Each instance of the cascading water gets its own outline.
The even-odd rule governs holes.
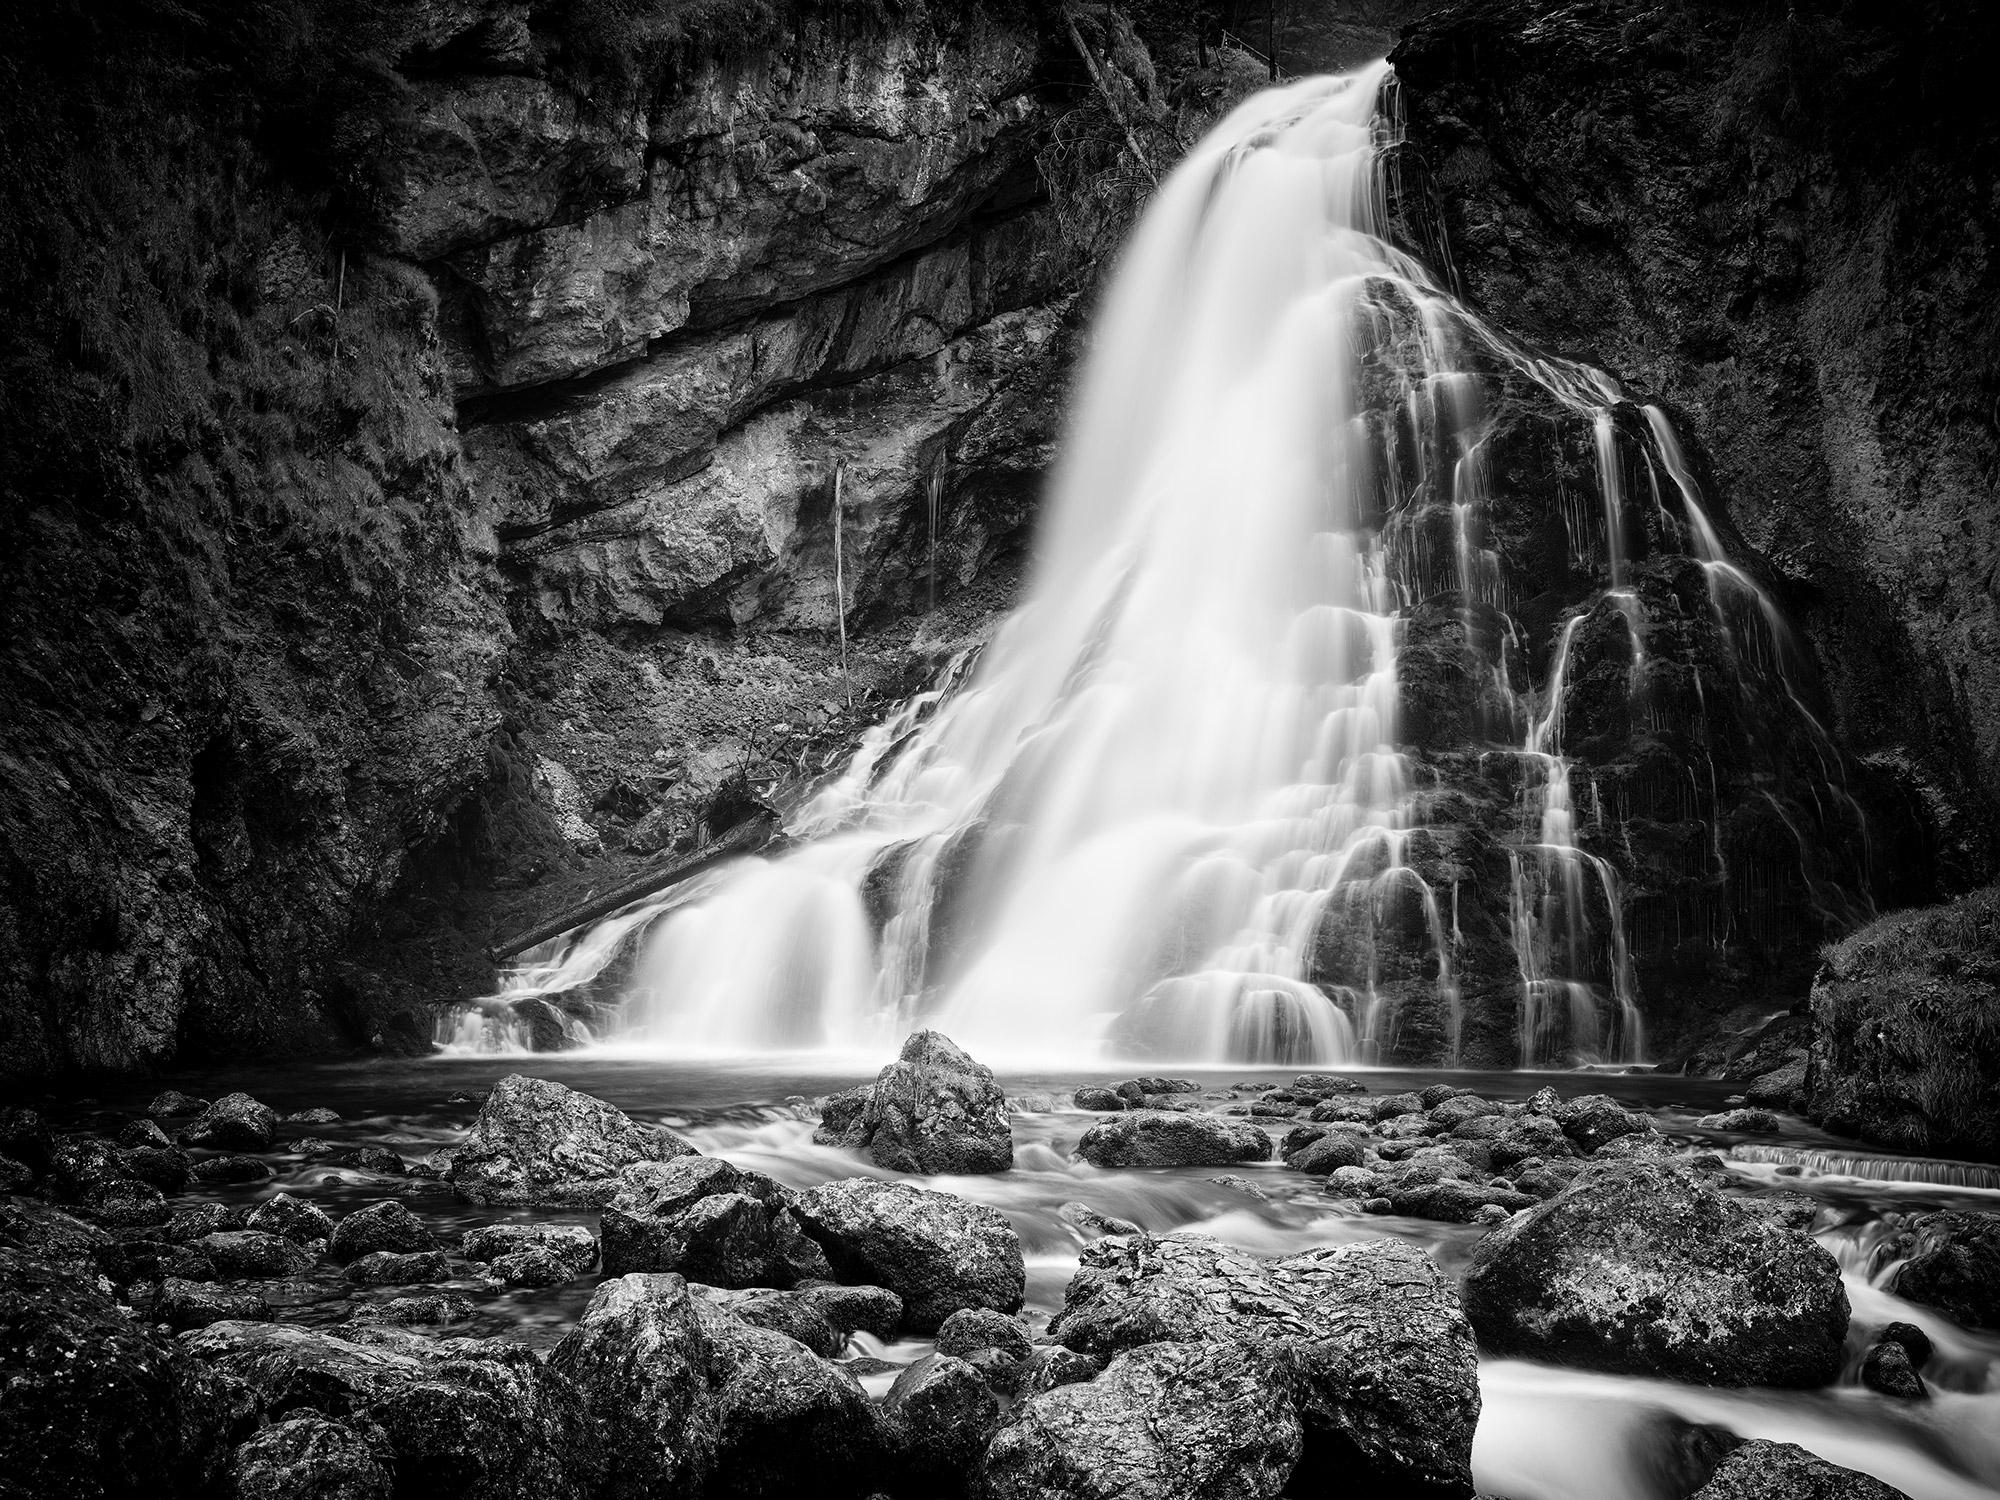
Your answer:
[[[1380,952],[1421,951],[1425,1009],[1449,1059],[1465,1022],[1458,970],[1460,877],[1452,877],[1450,918],[1411,855],[1427,802],[1398,739],[1400,629],[1413,603],[1455,591],[1467,643],[1502,707],[1493,743],[1522,763],[1520,829],[1509,852],[1520,1062],[1633,1060],[1644,1046],[1616,871],[1580,846],[1563,726],[1572,642],[1599,607],[1624,617],[1634,702],[1645,696],[1647,622],[1631,574],[1625,445],[1639,441],[1664,527],[1696,533],[1707,567],[1729,569],[1664,420],[1651,410],[1637,439],[1620,428],[1621,391],[1603,372],[1534,354],[1479,321],[1388,239],[1385,164],[1400,132],[1387,63],[1266,91],[1237,108],[1171,175],[1148,210],[1107,299],[1023,605],[997,632],[975,667],[907,705],[788,823],[789,853],[751,860],[564,947],[531,954],[503,997],[552,994],[594,979],[634,934],[644,933],[617,1024],[626,1041],[687,1051],[876,1050],[919,1024],[938,1025],[980,1057],[1313,1063],[1393,1055],[1411,986],[1385,982]],[[1504,560],[1483,536],[1491,501],[1482,383],[1497,372],[1592,431],[1597,494],[1559,503],[1573,571],[1602,580],[1600,592],[1558,627],[1539,693],[1525,664]],[[1670,474],[1687,523],[1666,515],[1659,471]],[[1330,932],[1345,956],[1336,977],[1319,961]]]

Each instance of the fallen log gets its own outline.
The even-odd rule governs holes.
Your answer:
[[[777,819],[767,811],[734,826],[715,841],[663,867],[651,870],[613,889],[562,912],[526,932],[500,942],[489,951],[489,957],[498,964],[530,948],[612,914],[638,900],[666,890],[732,858],[785,846]]]

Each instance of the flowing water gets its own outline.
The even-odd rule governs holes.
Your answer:
[[[2000,1180],[1991,1169],[1934,1170],[1930,1180],[1875,1180],[1870,1172],[1911,1173],[1923,1164],[1887,1162],[1793,1122],[1780,1139],[1735,1137],[1698,1126],[1731,1085],[1675,1076],[1381,1071],[1361,1074],[1377,1094],[1447,1081],[1498,1099],[1522,1098],[1549,1082],[1566,1094],[1602,1088],[1674,1134],[1732,1157],[1740,1193],[1807,1192],[1821,1205],[1815,1232],[1841,1263],[1854,1313],[1846,1372],[1836,1386],[1808,1393],[1700,1388],[1509,1361],[1481,1362],[1483,1406],[1473,1455],[1480,1492],[1520,1500],[1664,1500],[1685,1494],[1677,1452],[1687,1424],[1716,1424],[1743,1435],[1795,1441],[1840,1464],[1873,1473],[1918,1500],[1963,1500],[2000,1493],[2000,1335],[1970,1332],[1894,1294],[1886,1243],[1896,1215],[1940,1207],[2000,1208]],[[243,1087],[281,1110],[331,1106],[344,1122],[310,1129],[339,1144],[387,1145],[409,1158],[460,1139],[490,1083],[516,1069],[549,1075],[680,1131],[701,1149],[799,1188],[858,1175],[895,1176],[846,1151],[813,1144],[809,1097],[858,1082],[873,1070],[830,1066],[823,1053],[674,1063],[632,1057],[392,1060],[167,1079],[208,1097]],[[1017,1165],[1002,1175],[911,1180],[999,1208],[1020,1234],[1028,1262],[1027,1321],[1038,1331],[1058,1308],[1087,1236],[1062,1210],[1078,1202],[1156,1233],[1197,1232],[1269,1257],[1387,1235],[1416,1243],[1456,1275],[1484,1229],[1366,1213],[1318,1180],[1271,1163],[1222,1169],[1105,1170],[1071,1158],[1077,1140],[1095,1118],[1067,1106],[1073,1089],[1116,1074],[1003,1074],[1013,1113]],[[244,1203],[284,1188],[340,1212],[395,1193],[451,1243],[460,1230],[497,1220],[536,1217],[597,1224],[589,1211],[480,1209],[461,1203],[441,1184],[336,1169],[299,1154],[274,1154],[280,1177],[257,1187],[197,1190],[197,1195]],[[474,1318],[450,1332],[501,1333],[546,1348],[572,1326],[598,1281],[594,1275],[555,1289],[506,1291],[467,1276],[450,1285],[473,1298]],[[1859,1385],[1859,1359],[1876,1330],[1897,1319],[1922,1326],[1938,1350],[1924,1370],[1933,1399],[1899,1403]],[[257,1285],[293,1321],[332,1324],[406,1288],[355,1290],[328,1266],[316,1277]],[[929,1352],[920,1339],[883,1346],[861,1335],[846,1353],[864,1384],[880,1396],[899,1367]],[[1217,1106],[1289,1079],[1290,1073],[1234,1069],[1196,1075]],[[140,1107],[146,1091],[69,1106],[65,1122],[114,1131]],[[1290,1122],[1259,1121],[1277,1134]]]

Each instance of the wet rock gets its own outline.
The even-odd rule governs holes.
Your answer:
[[[1469,1091],[1458,1086],[1446,1084],[1436,1084],[1429,1086],[1418,1092],[1419,1101],[1425,1111],[1434,1111],[1447,1101],[1457,1097],[1475,1097]]]
[[[1877,1340],[1897,1343],[1905,1349],[1913,1366],[1919,1369],[1930,1359],[1934,1351],[1934,1346],[1928,1335],[1915,1325],[1900,1321],[1894,1321],[1884,1326]]]
[[[547,1288],[562,1285],[576,1278],[579,1274],[568,1261],[544,1246],[533,1246],[496,1257],[488,1266],[489,1274],[507,1287]]]
[[[393,1490],[392,1476],[376,1446],[351,1428],[314,1414],[290,1418],[263,1428],[233,1450],[225,1470],[221,1489],[224,1500],[389,1500]]]
[[[1086,1249],[1050,1334],[1072,1348],[1102,1356],[1161,1341],[1203,1341],[1261,1348],[1292,1372],[1301,1416],[1316,1450],[1346,1454],[1346,1468],[1386,1484],[1431,1485],[1469,1491],[1471,1442],[1480,1406],[1472,1331],[1449,1286],[1426,1255],[1399,1241],[1373,1241],[1266,1262],[1198,1237],[1133,1237],[1103,1240]]]
[[[1394,1212],[1407,1216],[1452,1223],[1494,1222],[1488,1209],[1497,1209],[1502,1217],[1534,1206],[1541,1200],[1501,1184],[1488,1184],[1458,1180],[1444,1180],[1434,1183],[1418,1183],[1391,1187],[1386,1194]]]
[[[321,1209],[288,1193],[280,1192],[251,1210],[245,1222],[246,1229],[282,1236],[298,1245],[309,1246],[330,1239],[334,1231],[334,1220]]]
[[[164,1194],[178,1193],[186,1187],[192,1176],[192,1163],[185,1153],[173,1147],[140,1146],[121,1148],[118,1154],[123,1171],[132,1179],[146,1183]]]
[[[1909,1500],[1904,1493],[1863,1473],[1834,1466],[1793,1444],[1754,1440],[1741,1445],[1721,1461],[1706,1484],[1690,1500]]]
[[[1141,1232],[1140,1226],[1127,1220],[1105,1214],[1081,1202],[1068,1202],[1059,1207],[1057,1216],[1086,1236],[1121,1235]]]
[[[1281,1493],[1301,1455],[1304,1435],[1283,1376],[1250,1351],[1224,1344],[1162,1341],[1121,1355],[1095,1381],[1060,1385],[1024,1401],[992,1441],[972,1487],[981,1500],[1094,1500],[1110,1495],[1159,1500],[1263,1500]]]
[[[166,1235],[175,1242],[190,1243],[212,1233],[248,1228],[248,1212],[241,1207],[216,1203],[200,1203],[175,1210],[165,1227]]]
[[[1963,1210],[1950,1210],[1912,1218],[1897,1242],[1904,1260],[1891,1289],[1904,1298],[1936,1309],[1967,1328],[2000,1330],[2000,1214]]]
[[[1306,1116],[1308,1120],[1318,1122],[1369,1124],[1374,1122],[1373,1101],[1362,1097],[1335,1097],[1322,1100],[1314,1105]]]
[[[581,1319],[550,1353],[549,1369],[573,1383],[603,1442],[609,1493],[618,1500],[644,1500],[655,1495],[699,1493],[713,1468],[720,1435],[720,1416],[711,1383],[717,1353],[683,1277],[631,1273],[606,1282],[596,1290]]]
[[[67,1136],[54,1140],[48,1155],[46,1171],[50,1187],[56,1195],[72,1202],[80,1202],[89,1191],[129,1179],[117,1148],[105,1141],[91,1136]]]
[[[182,1135],[184,1145],[227,1151],[261,1151],[269,1149],[275,1137],[278,1120],[275,1111],[246,1093],[236,1092],[222,1097],[207,1107]]]
[[[255,1291],[247,1288],[219,1286],[206,1281],[169,1276],[162,1280],[159,1293],[152,1303],[149,1315],[179,1332],[202,1328],[221,1321],[261,1321],[271,1317],[271,1309]]]
[[[455,1292],[430,1292],[393,1297],[364,1305],[351,1314],[351,1321],[360,1324],[378,1324],[398,1326],[425,1325],[441,1325],[464,1321],[472,1316],[473,1304],[469,1297]]]
[[[1071,1100],[1078,1109],[1096,1112],[1117,1112],[1127,1108],[1127,1101],[1112,1089],[1099,1086],[1088,1086],[1076,1090]]]
[[[1510,1169],[1513,1174],[1512,1180],[1517,1189],[1539,1199],[1549,1199],[1567,1189],[1582,1167],[1581,1163],[1573,1161],[1548,1162],[1538,1158],[1530,1158],[1516,1164]]]
[[[1436,1104],[1427,1106],[1427,1112],[1432,1122],[1448,1129],[1455,1129],[1475,1120],[1497,1117],[1501,1114],[1500,1106],[1492,1101],[1471,1093],[1453,1093]]]
[[[1001,1405],[979,1370],[966,1361],[939,1351],[910,1365],[896,1379],[881,1406],[884,1438],[905,1481],[929,1492],[957,1490],[1001,1423]]]
[[[1861,1368],[1861,1381],[1865,1386],[1882,1394],[1900,1399],[1915,1400],[1927,1399],[1929,1393],[1911,1358],[1909,1351],[1901,1342],[1883,1338],[1871,1345],[1864,1356]]]
[[[992,1208],[900,1183],[850,1179],[823,1185],[800,1199],[797,1212],[805,1231],[824,1247],[827,1257],[842,1279],[884,1286],[903,1298],[905,1326],[918,1333],[933,1333],[950,1314],[964,1308],[988,1308],[1011,1314],[1021,1308],[1025,1292],[1025,1268],[1020,1243],[1007,1219]]]
[[[1808,1073],[1808,1059],[1802,1055],[1792,1062],[1752,1079],[1745,1089],[1744,1096],[1749,1105],[1789,1110],[1799,1109],[1805,1104]]]
[[[1097,1124],[1084,1134],[1076,1150],[1080,1156],[1094,1165],[1107,1168],[1196,1166],[1270,1160],[1273,1146],[1268,1135],[1255,1125],[1211,1115],[1142,1109]]]
[[[674,1272],[717,1287],[789,1287],[803,1280],[832,1278],[832,1269],[823,1251],[801,1230],[790,1193],[774,1180],[709,1156],[686,1156],[671,1162],[642,1164],[625,1170],[601,1220],[605,1273]]]
[[[720,1309],[745,1324],[783,1334],[822,1357],[831,1359],[840,1356],[848,1344],[849,1330],[837,1328],[822,1309],[800,1293],[759,1288],[735,1290],[690,1283],[689,1291],[704,1303]]]
[[[815,1140],[865,1151],[876,1164],[890,1170],[928,1175],[1000,1172],[1012,1168],[1013,1144],[1005,1096],[995,1082],[991,1070],[974,1061],[942,1034],[924,1029],[905,1040],[898,1061],[884,1068],[861,1102],[858,1114],[841,1110],[830,1120],[824,1113]]]
[[[1013,1370],[1012,1389],[1017,1398],[1024,1399],[1059,1386],[1093,1380],[1104,1366],[1100,1360],[1061,1345],[1037,1345]]]
[[[172,1493],[189,1476],[196,1433],[183,1434],[188,1397],[169,1344],[150,1327],[128,1316],[90,1277],[78,1276],[73,1268],[11,1247],[0,1252],[0,1483],[18,1494],[55,1497]]]
[[[1652,1131],[1652,1124],[1645,1116],[1628,1110],[1605,1094],[1580,1097],[1559,1107],[1556,1117],[1569,1139],[1582,1151],[1590,1152],[1621,1136]]]
[[[280,1235],[247,1229],[209,1234],[194,1242],[192,1247],[208,1259],[222,1277],[262,1279],[294,1275],[310,1267],[316,1258],[312,1252]]]
[[[325,1154],[332,1165],[388,1176],[402,1176],[407,1174],[408,1166],[399,1154],[387,1148],[366,1146],[354,1147],[335,1147]]]
[[[24,1164],[4,1154],[0,1154],[0,1194],[27,1192],[34,1180],[34,1173]]]
[[[485,1226],[467,1231],[461,1237],[461,1252],[468,1261],[487,1262],[532,1249],[544,1250],[559,1259],[573,1276],[587,1272],[597,1259],[597,1244],[588,1227],[582,1224],[551,1222],[547,1223],[507,1223]]]
[[[441,1251],[434,1250],[403,1253],[385,1250],[368,1252],[348,1264],[344,1273],[347,1280],[358,1285],[406,1285],[441,1281],[449,1278],[450,1272],[447,1260]]]
[[[207,1101],[180,1091],[169,1089],[157,1094],[148,1106],[148,1113],[156,1119],[168,1119],[200,1114],[210,1107]]]
[[[0,1153],[20,1163],[38,1177],[47,1171],[55,1144],[55,1137],[43,1116],[35,1110],[18,1106],[0,1107]]]
[[[961,1357],[988,1350],[997,1351],[1012,1360],[1026,1358],[1032,1347],[1027,1332],[1016,1319],[990,1309],[964,1309],[951,1315],[938,1327],[934,1345],[939,1354]]]
[[[152,1118],[131,1120],[117,1135],[117,1144],[123,1148],[145,1148],[162,1149],[174,1146],[172,1139]]]
[[[741,1323],[717,1309],[699,1309],[715,1351],[714,1400],[719,1439],[708,1495],[739,1497],[783,1497],[809,1490],[815,1494],[858,1495],[872,1489],[885,1461],[885,1436],[873,1406],[854,1377],[783,1334]]]
[[[430,1229],[399,1200],[379,1201],[348,1214],[338,1221],[329,1240],[328,1255],[336,1261],[347,1262],[375,1252],[407,1253],[439,1249],[439,1242]]]
[[[692,1147],[664,1127],[639,1124],[603,1101],[549,1080],[510,1075],[494,1086],[482,1105],[468,1140],[450,1151],[444,1174],[462,1197],[477,1203],[525,1205],[603,1204],[618,1191],[618,1173],[638,1163],[667,1160],[692,1153]]]
[[[191,1174],[195,1180],[211,1186],[245,1185],[265,1181],[275,1174],[268,1164],[254,1157],[233,1154],[205,1158],[194,1161]]]
[[[1535,1114],[1525,1114],[1519,1117],[1505,1121],[1502,1129],[1488,1139],[1489,1158],[1494,1168],[1505,1169],[1532,1158],[1570,1158],[1578,1154],[1575,1146],[1553,1118]]]
[[[1712,1385],[1814,1386],[1829,1383],[1839,1372],[1849,1309],[1836,1262],[1810,1237],[1779,1227],[1680,1167],[1647,1163],[1621,1163],[1590,1167],[1567,1190],[1495,1231],[1475,1248],[1462,1289],[1467,1309],[1485,1352]]]
[[[1749,1108],[1738,1108],[1701,1117],[1696,1123],[1703,1128],[1738,1133],[1777,1133],[1782,1127],[1777,1115],[1768,1110]]]
[[[321,1126],[340,1123],[342,1116],[331,1108],[317,1107],[286,1114],[281,1119],[281,1123],[291,1125]]]
[[[1377,1121],[1384,1121],[1403,1116],[1424,1113],[1425,1108],[1419,1094],[1407,1092],[1400,1094],[1385,1096],[1374,1099],[1370,1106],[1370,1118]]]
[[[1294,1092],[1321,1098],[1337,1095],[1353,1095],[1367,1093],[1366,1085],[1346,1075],[1327,1073],[1299,1074],[1290,1086]]]
[[[1295,1170],[1318,1176],[1325,1176],[1340,1168],[1360,1168],[1365,1160],[1365,1150],[1359,1138],[1347,1132],[1333,1131],[1285,1155],[1285,1164]]]

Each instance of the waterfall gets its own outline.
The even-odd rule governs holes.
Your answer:
[[[985,1060],[1335,1063],[1393,1057],[1403,1028],[1420,1022],[1451,1059],[1467,1019],[1459,985],[1460,873],[1450,873],[1450,921],[1415,855],[1427,794],[1398,736],[1399,648],[1411,604],[1454,591],[1468,647],[1506,724],[1491,746],[1521,765],[1520,828],[1507,854],[1521,1062],[1636,1060],[1645,1044],[1617,872],[1581,845],[1563,726],[1573,645],[1600,607],[1624,621],[1634,704],[1648,692],[1647,618],[1631,581],[1640,463],[1664,523],[1696,536],[1706,566],[1729,569],[1663,418],[1640,421],[1609,375],[1522,347],[1471,314],[1389,239],[1386,162],[1401,136],[1393,72],[1384,64],[1268,90],[1239,106],[1172,172],[1149,207],[1106,296],[1021,604],[980,653],[868,735],[852,762],[790,819],[786,854],[740,861],[686,892],[526,956],[507,993],[545,995],[597,982],[617,949],[628,955],[617,1025],[625,1044],[689,1051],[878,1050],[918,1025],[938,1026]],[[1526,661],[1505,561],[1483,532],[1491,498],[1484,390],[1507,380],[1591,432],[1595,492],[1555,495],[1574,573],[1600,580],[1599,592],[1560,624],[1544,671]],[[933,577],[942,468],[926,492]],[[1686,521],[1668,515],[1657,472],[1669,473]]]

